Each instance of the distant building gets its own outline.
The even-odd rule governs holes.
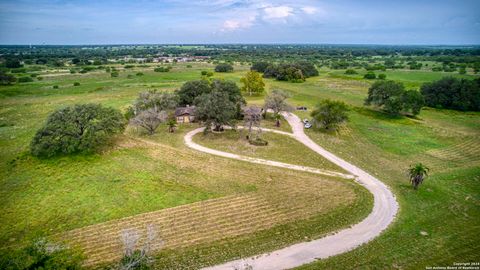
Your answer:
[[[177,123],[185,123],[194,122],[195,120],[195,111],[196,107],[194,106],[188,106],[184,107],[180,107],[176,108],[175,112],[175,116]]]

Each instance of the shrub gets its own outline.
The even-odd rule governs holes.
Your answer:
[[[376,77],[375,73],[371,72],[367,72],[364,76],[365,79],[375,79]]]
[[[171,68],[170,66],[166,67],[163,67],[162,66],[154,68],[154,72],[168,72],[172,69]]]
[[[18,77],[18,82],[21,83],[29,82],[33,82],[33,79],[30,77],[20,77],[19,79]]]
[[[249,143],[256,146],[266,146],[268,145],[268,141],[265,140],[261,138],[258,137],[254,139],[249,139]]]
[[[53,88],[54,89],[58,89],[60,87],[58,85],[54,85]]]
[[[136,67],[133,65],[125,65],[124,68],[126,69],[130,69]]]
[[[43,77],[39,76],[37,78],[38,82],[39,81],[43,80]]]
[[[111,73],[111,77],[119,77],[119,73],[116,71],[112,72]]]
[[[137,75],[135,76],[141,76],[145,75],[141,72],[139,72],[135,74]]]
[[[53,270],[60,269],[77,270],[82,269],[82,262],[83,258],[81,254],[66,248],[60,245],[49,243],[42,239],[35,241],[29,245],[19,250],[13,250],[5,249],[0,252],[0,269],[32,269]]]
[[[214,75],[212,71],[201,71],[201,74],[202,76],[211,77]]]
[[[36,156],[49,157],[59,154],[69,154],[79,152],[93,152],[106,143],[115,134],[123,132],[125,125],[125,120],[119,110],[111,108],[107,108],[94,104],[83,104],[81,105],[76,105],[57,110],[50,114],[44,126],[37,131],[30,145],[31,153]]]
[[[12,72],[10,73],[16,74],[21,73],[25,73],[26,71],[26,69],[24,68],[15,68],[17,69],[13,69],[9,70]]]
[[[15,76],[8,74],[7,74],[2,70],[0,70],[0,85],[10,85],[12,83],[16,82],[17,80]]]
[[[233,72],[233,66],[229,64],[225,63],[220,63],[222,64],[218,64],[215,68],[215,72]]]
[[[186,68],[192,68],[192,65],[187,65]]]
[[[33,78],[34,78],[38,76],[38,75],[39,74],[33,73],[29,76]]]
[[[127,77],[128,79],[132,79],[133,77],[133,75],[132,74],[128,74]]]
[[[358,72],[353,69],[348,69],[344,72],[346,73],[344,74],[351,75],[358,74],[356,73]]]
[[[76,70],[72,69],[70,69],[70,73],[73,74],[77,73],[76,72]]]
[[[385,75],[387,74],[379,74],[378,77],[378,79],[383,80],[385,80],[387,76]]]
[[[73,86],[80,86],[80,83],[79,82],[75,82],[74,81]]]

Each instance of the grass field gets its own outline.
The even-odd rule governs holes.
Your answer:
[[[371,209],[371,196],[362,188],[348,181],[249,164],[198,153],[185,147],[181,136],[198,125],[181,125],[175,134],[168,133],[163,125],[155,136],[144,136],[131,129],[118,138],[113,148],[97,155],[81,155],[40,160],[28,155],[28,143],[53,109],[76,103],[94,102],[121,109],[130,105],[140,91],[155,89],[171,91],[180,87],[184,81],[200,78],[200,71],[214,68],[208,63],[194,63],[191,69],[179,63],[168,73],[154,73],[151,67],[120,68],[120,77],[113,78],[103,70],[84,74],[69,74],[68,70],[42,71],[43,80],[0,88],[0,226],[0,241],[7,246],[19,245],[39,235],[53,235],[62,239],[71,234],[77,244],[90,239],[89,226],[112,241],[113,249],[101,251],[118,257],[118,228],[111,230],[113,220],[129,217],[140,224],[154,220],[172,221],[172,216],[178,217],[176,226],[190,226],[198,237],[192,237],[187,230],[179,229],[177,233],[171,233],[172,223],[156,222],[165,238],[165,247],[158,253],[157,265],[170,269],[193,268],[263,252],[307,239],[313,239],[363,219]],[[279,88],[292,93],[291,103],[312,108],[322,97],[343,100],[351,106],[349,123],[333,135],[309,130],[308,135],[323,147],[368,171],[392,187],[401,207],[396,222],[381,236],[370,243],[350,252],[303,267],[307,269],[399,268],[406,269],[449,264],[455,261],[479,261],[480,201],[480,114],[431,109],[426,109],[416,118],[390,118],[370,108],[362,107],[370,82],[356,76],[348,77],[340,70],[322,70],[320,76],[307,79],[306,83],[290,83],[266,80],[268,90]],[[239,142],[235,134],[226,134],[230,137],[210,139],[195,138],[205,144],[249,155],[322,168],[332,166],[290,138],[265,133],[273,150],[255,149]],[[440,78],[444,73],[396,70],[386,72],[387,78],[402,81],[409,87],[418,88],[421,83]],[[411,189],[405,175],[407,165],[420,160],[432,169],[430,176],[417,192]],[[249,66],[235,66],[236,73],[215,74],[215,78],[231,79],[238,82]],[[246,97],[250,104],[262,104],[264,96]],[[205,223],[192,217],[190,211],[211,218]],[[283,201],[295,202],[293,209],[302,209],[292,213]],[[93,245],[89,250],[94,253],[103,247],[101,242]],[[228,209],[245,210],[232,216]],[[265,126],[271,128],[274,121],[264,121]],[[217,225],[217,216],[226,222]],[[288,131],[288,126],[283,122],[281,129]],[[308,117],[308,113],[297,113],[302,117]],[[153,211],[152,216],[141,215]],[[288,151],[292,146],[296,151]]]
[[[0,88],[0,145],[2,152],[0,163],[0,221],[0,240],[4,247],[17,247],[39,236],[48,236],[55,240],[68,242],[85,250],[88,264],[104,263],[106,258],[115,259],[121,257],[120,231],[131,227],[144,230],[146,224],[154,224],[164,244],[159,254],[158,265],[173,269],[201,266],[267,251],[307,239],[318,237],[361,220],[371,209],[372,199],[366,190],[350,181],[262,166],[211,156],[188,149],[183,143],[183,135],[198,125],[180,125],[176,133],[168,133],[165,125],[153,136],[146,136],[132,129],[117,138],[113,147],[95,155],[79,155],[41,160],[28,155],[28,145],[35,132],[54,109],[71,104],[93,102],[122,109],[131,104],[139,92],[148,89],[174,90],[187,80],[200,78],[200,71],[212,67],[199,63],[190,68],[178,64],[168,73],[154,73],[151,68],[137,68],[120,72],[120,78],[111,78],[109,73],[101,71],[84,74],[63,74],[59,71],[41,81]],[[271,137],[272,145],[284,146],[275,152],[281,154],[285,149],[285,140],[281,137]],[[296,144],[299,157],[303,153],[311,156],[307,149]],[[240,73],[215,76],[239,79]],[[266,120],[263,125],[273,128],[273,120]],[[283,120],[281,130],[290,130]],[[143,71],[143,76],[126,77]],[[318,166],[332,166],[321,160]],[[72,86],[77,80],[81,86]]]
[[[268,132],[261,133],[261,138],[269,142],[268,146],[260,147],[251,145],[245,138],[247,133],[243,130],[235,131],[230,130],[220,134],[211,133],[206,135],[199,134],[194,137],[194,141],[207,147],[241,155],[277,161],[298,165],[324,169],[341,172],[345,172],[341,168],[325,159],[302,144],[294,139],[287,136]]]

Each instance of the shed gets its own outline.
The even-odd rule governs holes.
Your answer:
[[[195,120],[195,106],[188,106],[184,107],[180,107],[176,108],[175,112],[175,116],[177,123],[185,123],[194,122]]]

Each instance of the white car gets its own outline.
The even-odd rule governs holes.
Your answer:
[[[308,122],[304,124],[304,126],[306,129],[310,129],[312,126],[312,124]]]

